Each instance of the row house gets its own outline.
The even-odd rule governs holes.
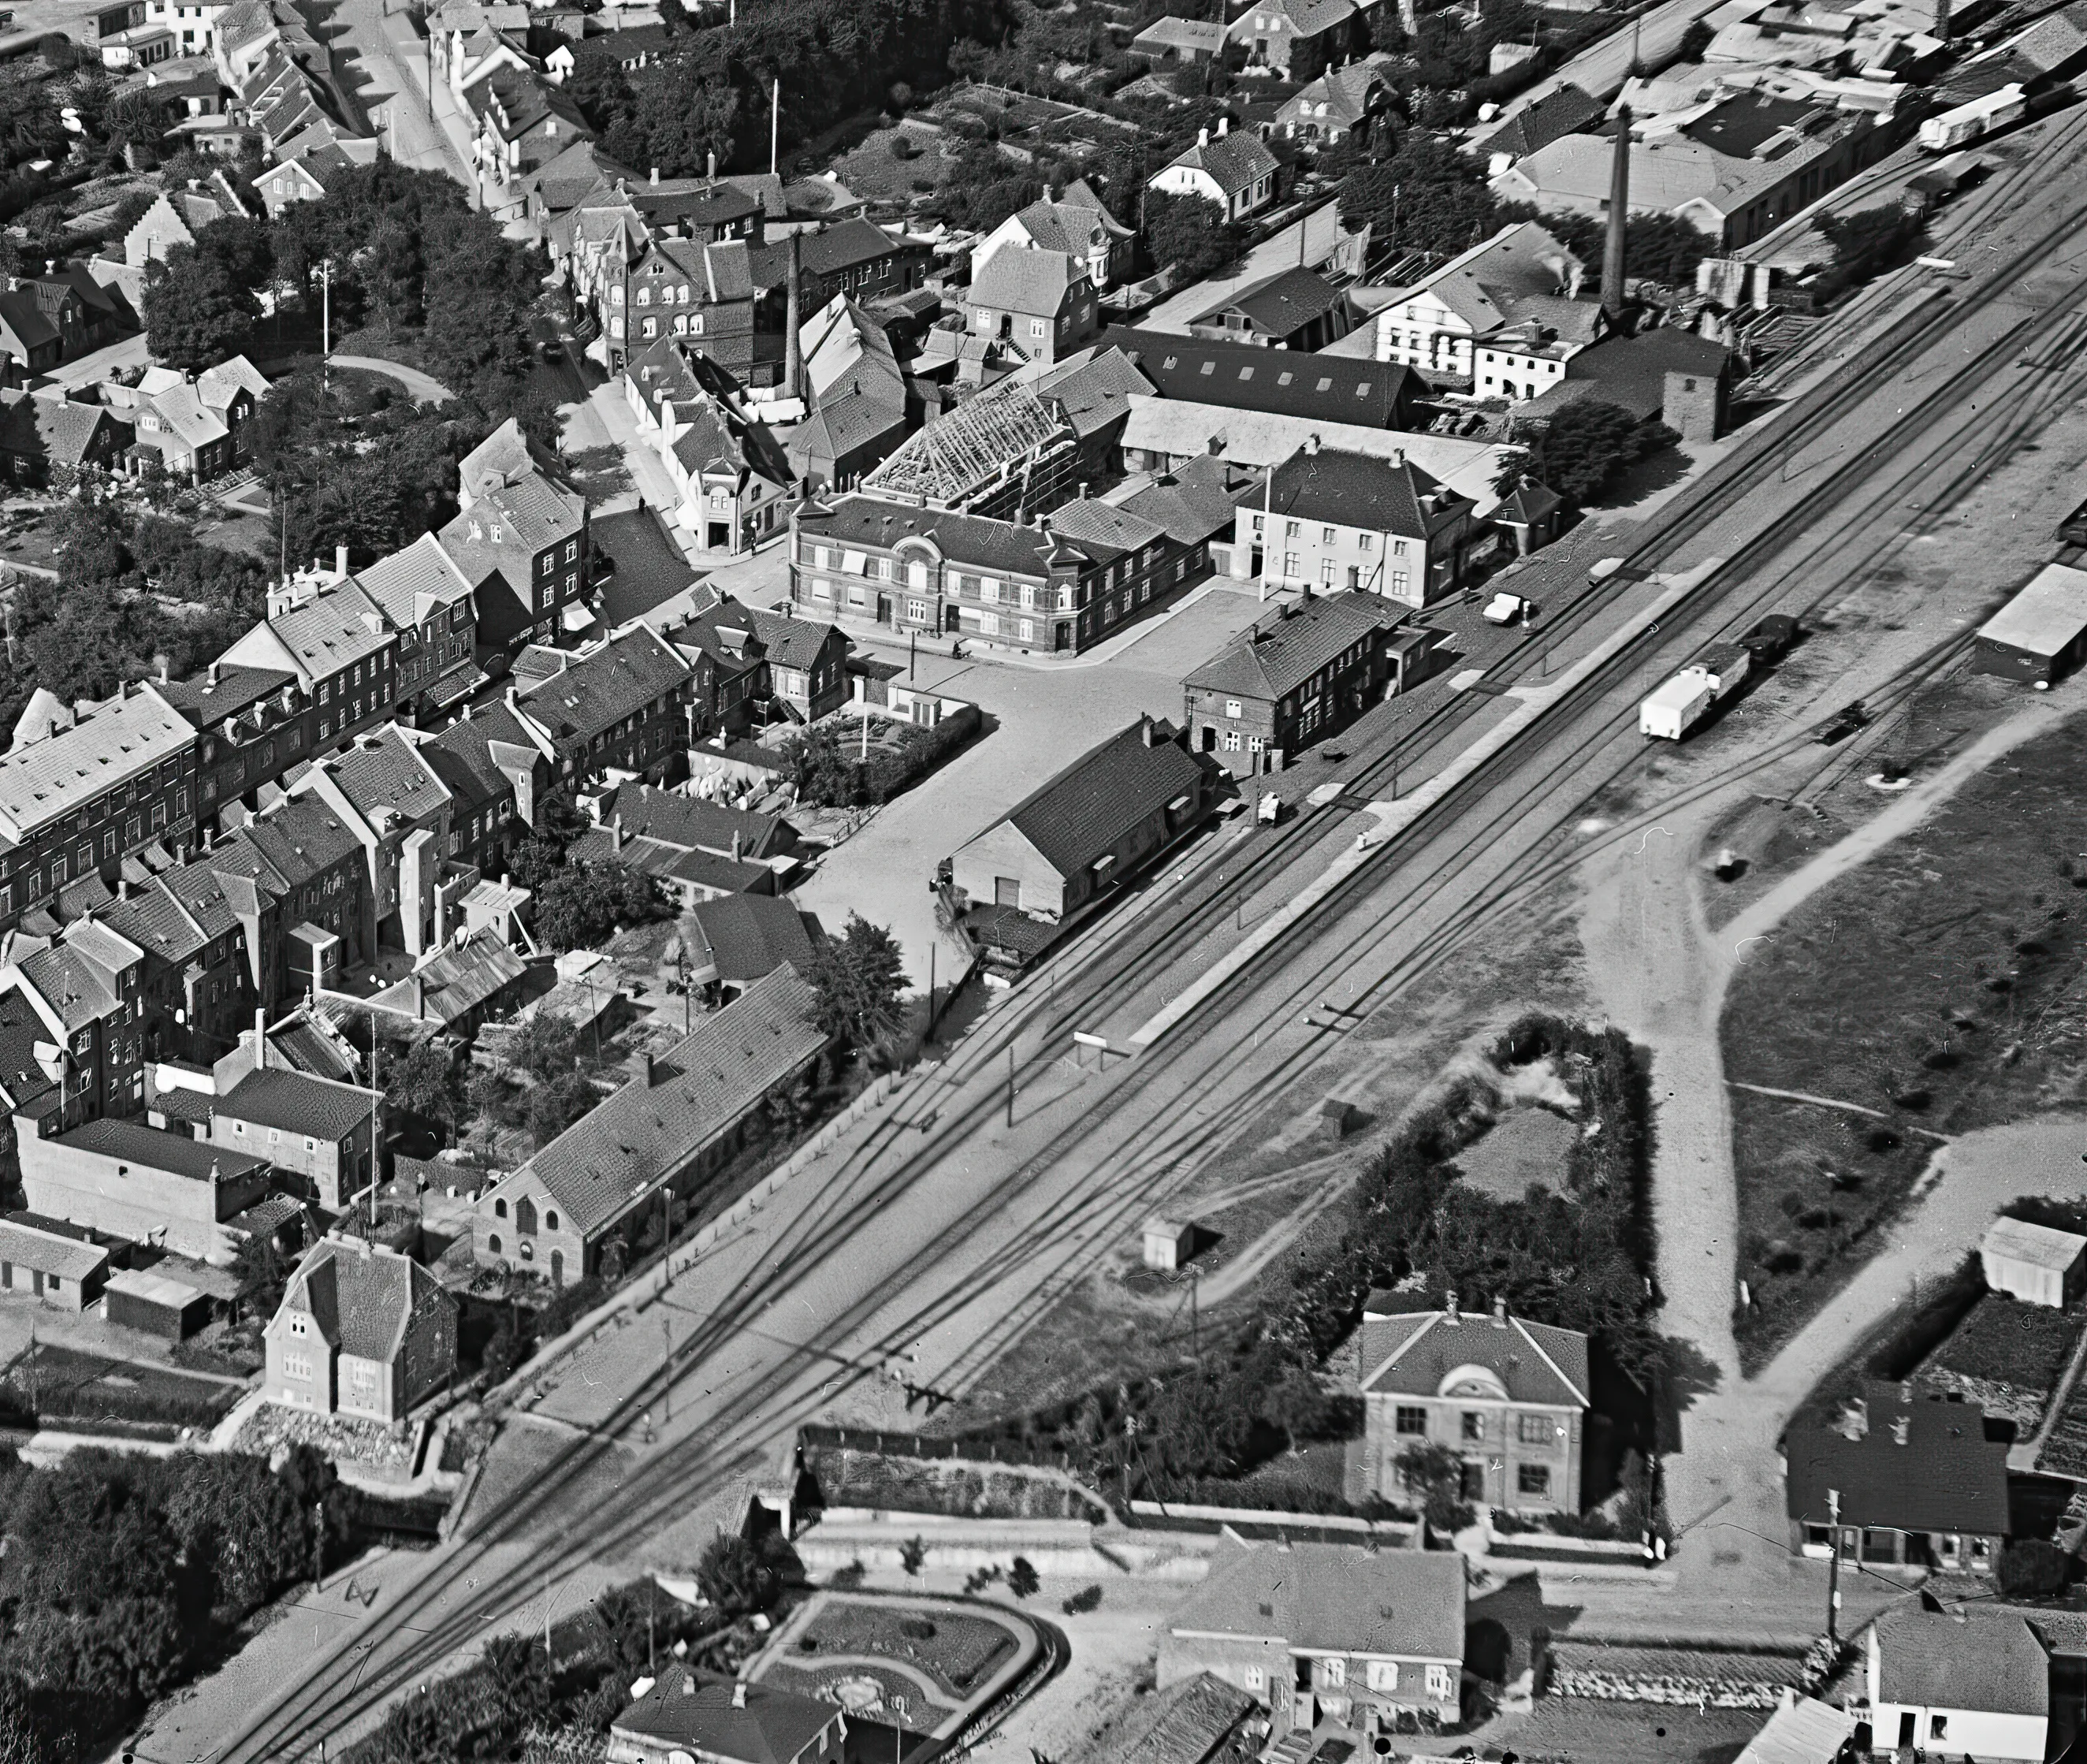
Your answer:
[[[57,938],[16,938],[0,974],[0,989],[19,994],[41,1024],[45,1071],[56,1071],[55,1091],[37,1113],[57,1131],[68,1131],[94,1119],[134,1114],[143,1106],[144,1053],[143,983],[146,955],[139,946],[90,918],[69,924]]]
[[[346,546],[341,546],[330,572],[317,563],[268,590],[267,617],[224,651],[221,661],[293,673],[316,714],[311,750],[322,753],[391,718],[395,703],[399,634],[383,610],[348,570]]]
[[[736,554],[752,550],[785,527],[798,482],[787,451],[747,404],[738,382],[702,348],[686,340],[668,337],[631,359],[625,376],[625,391],[642,432],[651,441],[681,494],[675,519],[702,550]]]
[[[471,587],[476,608],[475,640],[480,665],[496,674],[526,644],[551,642],[561,633],[583,628],[592,617],[584,603],[591,587],[587,510],[585,498],[561,482],[533,469],[493,475],[482,472],[470,502],[437,536],[440,546]]]
[[[237,1035],[264,998],[264,985],[271,977],[262,959],[279,927],[264,921],[272,912],[272,899],[244,875],[213,867],[208,852],[133,882],[119,881],[117,899],[96,911],[94,916],[115,934],[143,950],[146,959],[141,989],[146,1061],[172,1057],[207,1060]]]
[[[671,633],[675,645],[692,666],[695,737],[745,735],[758,722],[783,717],[809,723],[838,711],[847,701],[850,689],[846,661],[853,645],[836,626],[826,621],[747,606],[726,595]]]
[[[288,670],[216,661],[189,680],[160,682],[160,693],[196,730],[196,787],[199,815],[205,822],[212,822],[221,808],[241,801],[309,757],[316,719],[297,675]]]
[[[377,951],[374,898],[361,841],[331,805],[314,797],[294,797],[276,803],[215,844],[208,855],[209,868],[229,886],[244,882],[265,899],[260,917],[259,993],[268,1008],[306,992],[338,988],[351,967],[367,964]]]
[[[444,939],[451,918],[445,903],[453,799],[442,779],[407,733],[395,724],[360,737],[344,751],[293,772],[285,787],[290,797],[311,797],[328,805],[363,847],[373,902],[376,944],[402,948],[416,958],[428,953]]]
[[[446,711],[465,698],[484,677],[476,661],[476,611],[472,583],[433,535],[423,533],[412,544],[358,572],[357,579],[398,632],[397,662],[394,676],[396,714],[416,724]]]
[[[509,707],[549,737],[560,785],[569,792],[612,770],[659,784],[672,781],[685,767],[692,695],[690,665],[672,643],[642,623],[579,652],[532,647],[517,658]]]
[[[44,688],[33,693],[15,725],[11,747],[0,758],[0,931],[11,928],[72,882],[89,877],[113,878],[123,861],[150,845],[178,852],[195,835],[195,730],[152,686],[126,686],[103,704],[68,707]]]
[[[1398,452],[1389,458],[1319,446],[1316,436],[1269,474],[1257,508],[1250,498],[1239,505],[1232,550],[1232,574],[1241,581],[1259,577],[1288,587],[1355,588],[1422,609],[1461,588],[1470,549],[1481,536],[1473,499],[1453,491]]]
[[[552,739],[534,722],[503,700],[477,706],[467,703],[456,722],[420,743],[420,755],[439,778],[451,797],[450,860],[476,869],[484,878],[500,878],[507,873],[511,850],[530,835],[558,773],[557,758]]]
[[[814,617],[846,613],[907,631],[951,634],[1002,647],[1083,651],[1168,604],[1208,569],[1208,543],[1184,542],[1159,521],[1126,507],[1093,502],[1069,505],[1039,523],[940,512],[857,494],[801,506],[792,522],[791,600]]]
[[[487,200],[495,207],[519,203],[519,180],[554,159],[568,147],[591,132],[573,100],[532,73],[501,66],[477,78],[463,93],[463,106],[473,121],[472,158],[479,173],[498,188]]]
[[[864,302],[909,293],[923,286],[933,260],[933,247],[927,241],[892,233],[860,217],[830,223],[822,222],[795,235],[800,283],[800,312],[816,313],[839,295]],[[791,241],[786,236],[754,244],[749,254],[752,280],[764,319],[762,328],[772,332],[785,329]]]
[[[742,382],[751,375],[754,360],[754,291],[748,244],[737,239],[708,243],[663,237],[626,243],[603,254],[596,289],[598,318],[608,341],[609,370],[621,372],[632,356],[653,343],[673,337],[698,344],[704,353]]]

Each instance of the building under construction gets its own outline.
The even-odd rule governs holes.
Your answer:
[[[917,432],[864,479],[860,487],[868,494],[935,510],[1006,519],[1048,512],[1074,498],[1084,472],[1080,436],[1060,400],[1026,383],[1009,380],[981,393]]]

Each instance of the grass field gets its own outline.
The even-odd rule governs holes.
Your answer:
[[[1727,1002],[1722,1032],[1727,1078],[1879,1111],[1884,1117],[1735,1090],[1731,1099],[1743,1232],[1740,1271],[1755,1302],[1739,1318],[1739,1342],[1750,1370],[1799,1327],[1867,1256],[1927,1162],[1934,1142],[1919,1130],[1955,1134],[2087,1100],[2087,867],[2075,824],[2087,728],[2069,725],[2028,745],[1970,784],[1910,837],[1812,897],[1737,972]],[[1927,714],[1936,722],[1961,720],[1964,707],[1940,695]],[[1973,681],[1958,690],[1983,695],[1994,683]]]
[[[1948,1338],[1924,1360],[1915,1377],[1922,1387],[1978,1403],[1988,1416],[2012,1420],[2021,1437],[2034,1433],[2072,1359],[2087,1319],[2047,1307],[2023,1304],[1991,1293],[1983,1295]]]
[[[244,1393],[239,1386],[41,1343],[14,1362],[4,1375],[8,1392],[45,1423],[90,1429],[97,1423],[143,1423],[207,1429],[224,1416]]]
[[[1009,1629],[988,1618],[937,1608],[932,1615],[881,1603],[834,1598],[800,1633],[791,1664],[806,1670],[822,1655],[878,1655],[903,1662],[923,1673],[958,1702],[983,1685],[998,1665],[1014,1652],[1017,1641]]]

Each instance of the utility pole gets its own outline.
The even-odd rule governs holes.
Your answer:
[[[779,75],[773,80],[771,95],[771,176],[776,175],[778,166],[778,151],[779,141]]]
[[[322,1501],[314,1501],[314,1591],[322,1591],[324,1562],[324,1507]]]
[[[1838,1489],[1829,1489],[1827,1496],[1830,1525],[1829,1600],[1826,1624],[1826,1636],[1830,1647],[1838,1650],[1837,1615],[1840,1601],[1838,1586],[1838,1562],[1841,1544],[1839,1524],[1840,1497]]]
[[[1009,1049],[1009,1066],[1006,1112],[1006,1123],[1010,1131],[1014,1125],[1014,1108],[1016,1070],[1016,1051],[1012,1044]]]

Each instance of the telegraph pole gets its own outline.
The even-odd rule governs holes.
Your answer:
[[[1838,1561],[1841,1545],[1839,1521],[1840,1497],[1838,1489],[1829,1489],[1827,1496],[1830,1526],[1829,1604],[1826,1621],[1826,1636],[1830,1647],[1838,1651],[1837,1614],[1840,1601],[1838,1586]]]

